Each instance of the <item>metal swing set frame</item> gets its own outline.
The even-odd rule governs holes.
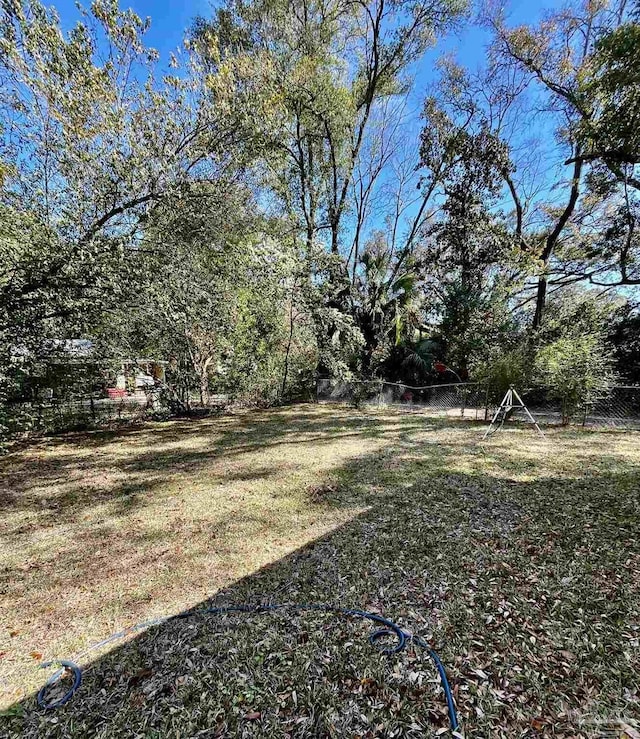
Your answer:
[[[482,440],[486,439],[490,434],[496,432],[503,427],[505,421],[514,410],[523,410],[542,438],[546,438],[537,422],[512,384],[507,391],[503,399],[483,437]]]

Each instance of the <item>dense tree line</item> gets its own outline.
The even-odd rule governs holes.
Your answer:
[[[0,391],[8,426],[11,401],[39,398],[69,339],[90,338],[96,365],[104,369],[125,357],[154,356],[169,361],[168,386],[206,404],[213,390],[265,403],[305,395],[317,376],[391,379],[423,384],[437,379],[433,361],[445,362],[458,375],[494,383],[546,381],[560,385],[564,375],[583,374],[595,389],[615,378],[640,382],[638,341],[640,105],[640,4],[627,2],[576,2],[530,26],[512,26],[502,12],[473,8],[462,0],[229,0],[209,17],[194,19],[182,49],[164,60],[144,43],[149,23],[112,0],[95,0],[70,32],[64,33],[55,12],[36,0],[4,2],[0,24]],[[470,23],[480,24],[492,37],[482,67],[467,71],[448,56],[439,60],[436,82],[424,90],[416,66],[441,39]],[[89,376],[65,387],[92,386]],[[424,98],[420,113],[413,108],[417,93]]]

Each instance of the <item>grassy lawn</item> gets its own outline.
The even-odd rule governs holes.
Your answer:
[[[167,422],[115,433],[100,432],[47,439],[0,459],[2,518],[0,525],[0,690],[9,715],[0,718],[0,736],[53,737],[429,737],[447,728],[446,709],[433,664],[411,650],[387,658],[369,646],[367,625],[318,613],[206,617],[166,623],[80,660],[86,668],[81,689],[67,706],[47,715],[36,709],[33,693],[47,675],[36,667],[42,659],[77,656],[89,645],[133,623],[205,604],[277,602],[327,602],[379,612],[431,641],[448,670],[466,737],[637,737],[640,724],[640,433],[552,429],[543,441],[529,427],[509,428],[481,445],[482,426],[413,414],[301,406],[190,422]]]

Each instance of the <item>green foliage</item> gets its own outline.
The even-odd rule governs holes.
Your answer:
[[[163,89],[152,81],[155,53],[145,48],[142,40],[148,24],[129,11],[120,11],[114,2],[94,2],[86,17],[65,36],[55,13],[36,1],[5,4],[0,19],[0,73],[3,82],[0,97],[0,127],[7,135],[7,145],[3,147],[3,159],[7,170],[0,195],[3,222],[11,224],[10,233],[20,235],[19,246],[3,264],[9,265],[0,287],[0,326],[27,329],[24,334],[46,329],[41,325],[52,317],[83,321],[88,310],[98,316],[112,296],[120,293],[120,271],[133,237],[150,204],[184,181],[175,165],[175,151],[183,145],[185,131],[172,110],[173,87]]]
[[[382,233],[378,231],[367,243],[359,259],[360,267],[353,288],[356,304],[356,319],[363,338],[364,346],[362,354],[362,374],[366,376],[376,376],[384,366],[388,367],[388,358],[393,348],[409,341],[419,320],[420,296],[416,266],[413,259],[406,259],[401,263],[397,260],[397,256],[388,248]]]
[[[608,389],[613,382],[612,361],[608,348],[597,336],[568,336],[556,340],[540,349],[536,358],[535,368],[539,381],[547,385],[551,396],[561,402],[563,423],[568,423],[578,412],[585,412],[589,406],[597,400],[607,395]]]
[[[134,304],[142,267],[137,250],[151,209],[169,195],[187,194],[197,176],[213,176],[221,159],[214,137],[220,126],[202,96],[197,75],[158,79],[155,66],[157,54],[142,41],[149,24],[130,10],[122,11],[114,0],[95,0],[75,27],[65,34],[56,13],[36,0],[4,3],[0,14],[0,126],[3,135],[0,193],[0,385],[15,386],[15,357],[22,357],[21,374],[43,363],[57,342],[90,334],[97,323],[105,322],[125,304]]]
[[[490,346],[482,361],[474,367],[473,379],[486,389],[488,402],[495,405],[499,404],[511,385],[522,391],[529,386],[533,374],[532,357],[525,344],[507,350],[498,346]]]
[[[509,268],[516,268],[521,257],[515,247],[515,243],[495,205],[504,171],[510,167],[507,146],[481,122],[476,130],[457,125],[432,102],[428,107],[429,119],[436,122],[437,137],[428,128],[423,132],[421,155],[423,165],[432,168],[434,159],[439,162],[446,156],[449,160],[441,177],[445,199],[440,217],[429,229],[424,249],[420,256],[429,276],[427,284],[433,298],[433,309],[439,314],[438,337],[443,347],[448,365],[464,379],[468,378],[471,367],[479,363],[488,350],[503,343],[504,336],[515,328],[507,300],[517,280],[505,280]]]
[[[613,354],[616,362],[616,370],[619,376],[627,383],[640,385],[640,314],[637,308],[629,304],[625,304],[616,311],[608,325],[608,334],[607,338],[612,347]]]
[[[444,288],[441,306],[441,318],[439,323],[437,336],[443,348],[442,359],[446,359],[448,365],[465,379],[471,374],[475,375],[476,368],[486,363],[488,354],[501,351],[518,337],[518,325],[513,316],[506,296],[499,287],[492,286],[477,291],[458,282],[453,282]]]
[[[222,190],[211,186],[201,188],[197,199],[177,199],[157,208],[150,219],[143,250],[146,277],[140,303],[133,313],[128,305],[121,321],[131,322],[118,340],[122,346],[141,347],[150,355],[170,358],[169,380],[187,405],[194,393],[201,404],[208,405],[211,392],[223,392],[245,402],[272,402],[281,396],[287,338],[287,300],[292,299],[292,289],[297,263],[291,244],[276,242],[269,234],[270,223],[256,215],[255,205],[247,188],[229,183]],[[290,348],[288,375],[290,383],[298,376],[297,343],[302,326],[298,326]]]
[[[406,104],[412,93],[411,66],[465,15],[464,0],[329,1],[298,6],[285,0],[230,0],[194,23],[184,50],[170,58],[171,73],[161,72],[156,52],[144,45],[149,23],[112,0],[94,1],[71,31],[39,0],[20,0],[2,5],[0,24],[0,396],[5,429],[28,428],[34,420],[8,416],[12,400],[38,399],[46,386],[72,394],[100,389],[111,362],[144,355],[168,361],[168,386],[162,391],[175,407],[207,402],[218,391],[244,402],[272,403],[306,395],[316,376],[434,382],[433,361],[441,359],[464,378],[485,381],[493,395],[530,382],[533,347],[540,346],[539,373],[557,377],[569,415],[595,393],[586,379],[578,390],[569,388],[562,372],[585,376],[620,303],[566,287],[574,283],[634,286],[640,281],[637,197],[632,193],[637,133],[637,21],[596,2],[570,16],[556,13],[537,28],[506,29],[498,18],[490,63],[496,78],[481,83],[450,59],[439,64],[443,84],[426,101],[419,141],[407,136]],[[522,125],[516,115],[529,78],[543,84],[545,112],[562,117],[557,139],[578,154],[567,205],[528,199],[521,183]],[[59,357],[66,339],[90,337],[95,358],[83,368]],[[529,335],[524,331],[532,285],[543,304],[552,294],[541,328]],[[618,324],[619,358],[634,354],[632,319]],[[510,196],[515,211],[506,213],[504,195]],[[590,191],[579,190],[586,169]],[[576,44],[581,33],[594,43]]]
[[[569,288],[550,300],[548,317],[545,323],[537,334],[536,338],[539,346],[550,343],[559,338],[570,337],[594,336],[600,341],[605,340],[607,329],[620,307],[621,303],[620,298],[603,296],[594,290],[587,290],[580,288]]]
[[[416,338],[405,337],[402,342],[390,348],[378,371],[379,376],[387,381],[404,383],[415,386],[433,384],[437,383],[439,377],[434,368],[434,362],[444,356],[442,344],[429,338],[420,338],[419,334]]]
[[[308,296],[319,349],[318,372],[346,376],[352,372],[372,373],[385,355],[387,335],[386,314],[381,326],[379,309],[386,312],[391,285],[387,286],[386,297],[367,295],[352,295],[360,270],[366,283],[378,267],[362,263],[357,247],[348,245],[354,230],[346,226],[352,211],[364,148],[376,135],[376,116],[405,90],[407,70],[439,36],[453,26],[467,7],[463,0],[354,3],[335,0],[323,4],[305,3],[304,14],[288,1],[252,2],[232,2],[209,22],[201,20],[194,27],[193,42],[207,61],[211,90],[226,100],[247,145],[260,154],[262,180],[290,220],[304,246],[312,273],[309,277],[317,294]],[[334,261],[329,265],[317,258],[318,246],[330,252]],[[395,312],[396,342],[402,332],[402,310]],[[400,303],[393,298],[394,310]]]
[[[533,379],[548,388],[550,396],[561,402],[563,421],[568,422],[577,414],[586,412],[589,405],[607,394],[608,389],[616,380],[614,351],[607,337],[608,328],[619,308],[619,301],[604,298],[593,291],[575,289],[566,292],[550,302],[548,319],[535,338],[538,349],[533,367]]]
[[[580,77],[580,93],[590,113],[581,123],[581,132],[590,151],[618,167],[625,162],[638,163],[640,159],[640,72],[637,61],[640,55],[640,23],[632,20],[600,35]]]

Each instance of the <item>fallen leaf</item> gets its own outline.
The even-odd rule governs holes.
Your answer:
[[[631,739],[640,739],[640,732],[624,722],[620,722],[620,725],[626,735]]]
[[[130,678],[128,683],[130,686],[135,685],[139,683],[153,674],[153,671],[149,668],[142,668],[137,672]]]

